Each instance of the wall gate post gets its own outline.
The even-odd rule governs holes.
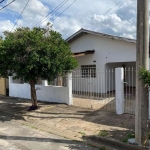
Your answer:
[[[123,114],[124,112],[124,69],[122,68],[116,68],[115,71],[115,83],[116,81],[115,86],[116,91],[115,89],[116,94],[115,92],[116,96],[116,113],[119,114]]]

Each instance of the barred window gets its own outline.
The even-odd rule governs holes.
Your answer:
[[[96,65],[82,65],[81,68],[81,72],[82,78],[90,77],[95,78],[96,78]]]

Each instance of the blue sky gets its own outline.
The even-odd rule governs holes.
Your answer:
[[[30,0],[22,16],[18,21],[15,27],[19,27],[24,26],[33,27],[37,25],[43,27],[49,22],[53,25],[53,29],[61,33],[64,38],[66,38],[77,31],[81,28],[87,29],[104,33],[116,35],[131,38],[135,38],[136,36],[136,0],[80,0],[76,0],[74,3],[74,0],[66,0],[64,5],[54,13],[52,14],[41,23],[38,23],[46,16],[64,0]],[[0,35],[2,35],[3,31],[7,30],[11,31],[12,28],[20,13],[27,2],[27,0],[15,0],[14,2],[4,9],[0,11]],[[13,0],[6,0],[2,3],[0,3],[0,7],[2,7]],[[62,15],[61,13],[72,3],[74,4],[66,10]],[[60,14],[60,16],[56,18]]]

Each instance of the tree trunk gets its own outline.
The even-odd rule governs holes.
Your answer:
[[[31,93],[32,107],[31,105],[30,109],[34,110],[38,108],[37,103],[37,99],[35,87],[35,83],[32,79],[30,82]]]

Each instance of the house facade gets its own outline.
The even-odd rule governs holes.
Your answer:
[[[133,71],[131,76],[133,76],[134,81],[130,81],[130,83],[128,78],[125,79],[125,82],[128,82],[129,86],[134,86],[135,88],[135,78],[136,56],[136,41],[132,39],[110,35],[92,31],[89,30],[81,29],[66,40],[69,44],[71,48],[71,50],[76,58],[78,62],[78,66],[75,70],[75,72],[78,72],[78,77],[82,78],[83,79],[77,81],[77,79],[73,84],[73,89],[83,91],[87,90],[85,88],[89,82],[87,79],[90,75],[90,79],[93,85],[92,90],[94,92],[100,92],[105,93],[109,91],[110,90],[114,90],[115,86],[115,82],[113,82],[114,77],[115,79],[115,74],[110,71],[112,70],[119,67],[128,68],[130,68],[135,71]],[[111,72],[108,76],[105,72],[103,75],[102,71],[110,72]],[[110,77],[112,81],[107,82]],[[110,82],[114,83],[111,83],[111,88],[109,87]]]

